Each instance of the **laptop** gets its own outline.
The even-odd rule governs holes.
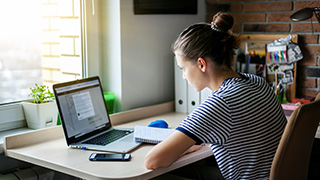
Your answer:
[[[119,152],[123,153],[128,152],[140,145],[142,143],[134,141],[134,129],[128,128],[118,128],[112,127],[103,94],[101,83],[98,76],[52,85],[61,121],[63,128],[66,141],[68,146],[72,148],[95,150],[102,151]]]

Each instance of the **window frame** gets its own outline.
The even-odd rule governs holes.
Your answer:
[[[95,7],[99,7],[97,1],[93,0],[79,0],[80,2],[81,37],[82,73],[83,78],[96,75],[100,76],[100,66],[99,45],[99,39],[98,37],[99,33],[94,34],[94,29],[99,30],[98,21],[98,13]],[[22,128],[27,126],[21,102],[26,101],[25,99],[19,101],[11,102],[0,104],[0,132],[1,132],[13,129]],[[88,21],[92,21],[89,23],[90,27],[88,27]],[[92,59],[89,63],[88,59]],[[95,47],[97,48],[87,48],[90,47]],[[88,32],[92,32],[89,35]]]

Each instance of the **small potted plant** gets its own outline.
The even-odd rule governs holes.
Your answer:
[[[22,107],[23,105],[24,112],[28,127],[32,129],[39,129],[41,128],[53,126],[57,124],[57,113],[58,115],[56,104],[54,100],[53,99],[53,93],[51,93],[48,86],[44,85],[40,85],[35,84],[35,87],[30,88],[31,92],[29,96],[33,98],[33,100],[22,102]]]

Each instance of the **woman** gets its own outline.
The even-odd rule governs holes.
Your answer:
[[[271,88],[265,80],[257,76],[249,74],[235,72],[232,67],[233,61],[234,49],[238,48],[238,41],[230,31],[233,25],[233,17],[229,14],[220,12],[215,15],[211,24],[201,23],[192,25],[183,31],[178,37],[173,46],[173,52],[175,53],[177,64],[183,71],[183,77],[195,90],[200,91],[206,87],[210,88],[214,92],[182,122],[172,135],[162,142],[157,145],[146,155],[145,166],[149,169],[156,169],[169,166],[182,155],[193,150],[195,144],[207,143],[211,144],[213,153],[219,168],[224,179],[268,179],[273,158],[282,134],[286,124],[286,119],[280,104]]]

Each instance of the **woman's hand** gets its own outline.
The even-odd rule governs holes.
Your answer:
[[[204,146],[204,143],[200,144],[202,145],[194,145],[192,146],[186,151],[180,156],[182,156],[189,153],[194,152],[200,149],[202,149],[200,148]]]

